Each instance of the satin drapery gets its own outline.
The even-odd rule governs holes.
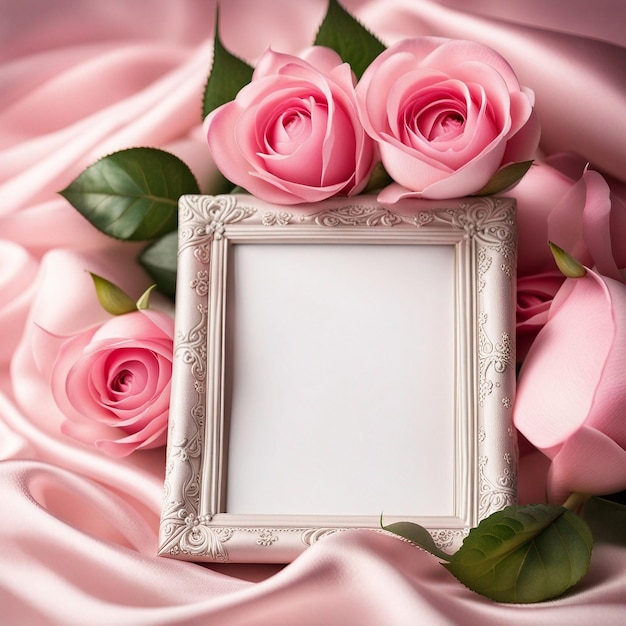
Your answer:
[[[366,531],[352,531],[329,537],[288,566],[202,566],[155,557],[164,465],[164,450],[137,453],[123,460],[109,458],[60,434],[62,418],[36,365],[35,324],[62,334],[98,319],[99,310],[84,294],[91,288],[85,269],[111,277],[132,293],[139,293],[148,281],[134,262],[137,246],[114,242],[97,232],[56,193],[97,158],[114,150],[141,145],[159,146],[178,154],[191,166],[207,192],[214,172],[200,129],[200,99],[211,60],[214,3],[203,0],[141,0],[98,3],[83,0],[0,0],[0,465],[0,622],[8,624],[272,624],[347,624],[372,625],[439,624],[622,623],[626,598],[626,523],[617,517],[598,524],[591,571],[582,583],[559,600],[526,607],[497,605],[466,590],[428,555],[392,537]],[[530,2],[476,0],[348,0],[343,4],[388,44],[407,36],[430,34],[475,39],[496,48],[512,64],[522,83],[534,90],[543,130],[541,149],[546,155],[572,150],[615,179],[626,179],[626,92],[625,9],[619,0]],[[252,63],[267,46],[293,53],[310,44],[325,10],[325,0],[230,0],[221,4],[222,36],[228,48]],[[542,498],[542,466],[523,462],[519,472],[524,500]]]

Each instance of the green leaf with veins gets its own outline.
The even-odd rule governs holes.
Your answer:
[[[349,64],[358,79],[362,76],[365,70],[377,56],[386,49],[384,44],[362,25],[335,0],[330,0],[326,15],[318,31],[315,41],[315,45],[328,47],[336,51],[343,61]]]
[[[480,196],[486,196],[504,192],[513,187],[523,178],[532,165],[533,160],[509,164],[497,171],[482,189],[471,195]]]
[[[461,547],[444,566],[469,588],[496,601],[511,603],[530,603],[543,601],[559,596],[583,577],[588,570],[593,544],[592,533],[584,520],[564,507],[537,504],[522,506],[511,506],[491,515],[471,531]]]
[[[174,299],[176,287],[177,255],[177,232],[172,232],[159,239],[146,248],[139,256],[139,263],[151,277],[155,282],[158,290],[165,295]]]
[[[177,229],[178,200],[181,195],[200,193],[198,183],[188,166],[175,156],[165,151],[152,148],[129,148],[104,157],[87,168],[66,188],[60,192],[91,224],[109,236],[122,240],[137,241],[154,239]]]
[[[510,506],[489,516],[470,532],[457,552],[451,556],[438,548],[426,529],[412,522],[393,523],[383,528],[407,539],[444,561],[443,565],[461,582],[470,589],[495,601],[510,603],[533,603],[557,597],[579,581],[588,571],[593,543],[590,528],[584,520],[564,507],[535,504],[537,505]]]
[[[242,60],[231,53],[223,46],[219,32],[219,11],[216,15],[214,40],[213,61],[211,71],[205,86],[202,105],[202,114],[204,118],[215,109],[222,105],[235,99],[238,92],[252,80],[253,68]]]

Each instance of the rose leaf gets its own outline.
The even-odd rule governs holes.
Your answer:
[[[590,529],[584,520],[564,507],[536,504],[521,506],[510,506],[488,517],[469,533],[461,547],[444,566],[465,585],[474,591],[499,602],[514,603],[533,603],[557,597],[579,581],[586,573],[589,566],[593,542]]]
[[[149,308],[150,298],[152,291],[156,288],[157,284],[153,284],[147,288],[136,302],[136,306],[137,310],[144,310]]]
[[[380,190],[393,182],[391,178],[380,161],[375,166],[371,174],[365,189],[364,189],[362,193],[371,193],[376,190]]]
[[[172,154],[155,148],[129,148],[104,157],[87,168],[66,188],[60,192],[90,223],[104,233],[117,239],[139,241],[157,238],[177,228],[178,199],[181,195],[199,193],[199,186],[193,174],[186,164]]]
[[[598,542],[626,546],[626,492],[623,491],[619,493],[590,498],[584,507],[582,515],[591,528],[594,536]]]
[[[343,61],[349,64],[358,79],[375,58],[386,49],[384,44],[362,25],[335,0],[329,0],[327,12],[316,36],[315,45],[328,47],[336,51]]]
[[[386,531],[390,532],[410,541],[440,559],[446,561],[450,561],[451,556],[437,547],[431,535],[425,528],[418,524],[412,522],[404,521],[398,522],[383,526],[382,521],[382,514],[381,517],[381,527]]]
[[[100,305],[109,313],[113,315],[121,315],[136,311],[138,307],[131,297],[126,294],[121,288],[108,280],[96,274],[90,272],[95,288]]]
[[[234,99],[239,91],[252,80],[253,68],[242,60],[231,53],[224,47],[219,34],[219,13],[216,13],[212,69],[205,86],[202,105],[202,114],[203,118],[216,108]]]
[[[522,162],[512,163],[503,167],[495,173],[485,186],[473,195],[478,196],[486,196],[500,193],[515,186],[523,177],[531,167],[533,160]]]
[[[558,268],[565,277],[570,278],[580,278],[586,274],[586,269],[581,263],[561,248],[552,242],[548,242],[550,248]]]
[[[138,259],[140,264],[155,282],[157,290],[174,300],[176,287],[177,255],[177,248],[178,244],[176,231],[164,236],[153,243],[143,250]]]

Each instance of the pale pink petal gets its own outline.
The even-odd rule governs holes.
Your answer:
[[[517,185],[501,194],[516,199],[518,238],[518,276],[525,276],[541,274],[555,269],[554,260],[547,243],[552,240],[566,250],[570,240],[565,241],[561,235],[575,228],[568,219],[568,212],[582,215],[584,203],[584,193],[578,187],[571,192],[574,181],[552,167],[542,162],[535,162]],[[548,219],[552,219],[552,230],[548,232]],[[556,208],[555,217],[550,217]]]
[[[591,265],[592,261],[585,244],[583,230],[583,217],[587,195],[586,185],[582,177],[571,186],[560,202],[552,209],[547,220],[549,240],[556,244],[582,263]]]
[[[388,117],[396,114],[400,100],[396,102],[388,102],[388,97],[392,92],[395,84],[401,77],[418,69],[412,56],[400,51],[390,56],[385,52],[375,59],[362,76],[356,87],[356,97],[360,113],[361,121],[367,133],[376,139],[379,133],[388,131]],[[384,63],[384,70],[378,71],[383,63]]]
[[[419,191],[430,185],[451,175],[451,170],[444,165],[432,162],[432,160],[420,159],[415,158],[414,151],[400,145],[395,141],[379,143],[379,148],[381,159],[387,171],[394,181],[407,189]]]
[[[567,280],[553,302],[548,323],[540,332],[530,349],[519,376],[514,415],[515,424],[528,440],[553,457],[555,447],[561,444],[588,420],[616,334],[611,298],[604,281],[589,271],[583,278]]]
[[[130,339],[134,341],[149,341],[153,339],[159,340],[165,338],[173,339],[173,319],[168,315],[159,311],[147,309],[111,317],[97,329],[93,336],[92,341],[96,346],[101,340],[110,343],[111,340]],[[157,320],[159,325],[155,324]]]
[[[565,279],[562,273],[555,269],[554,271],[536,275],[518,277],[517,282],[516,331],[516,359],[518,363],[523,362],[537,334],[549,319],[549,311],[552,301]]]
[[[553,459],[548,475],[548,492],[550,500],[556,503],[562,503],[570,493],[575,492],[586,494],[609,494],[626,489],[626,450],[607,435],[591,427],[583,426],[564,442]]]
[[[612,210],[623,215],[626,211],[624,206],[617,197],[611,198],[610,188],[604,178],[597,172],[590,170],[586,170],[582,177],[586,192],[586,198],[582,221],[584,240],[593,259],[596,269],[602,274],[621,281],[622,277],[616,262],[613,252],[615,247],[621,251],[626,247],[626,228],[620,232],[617,228],[612,228]],[[626,225],[626,217],[621,219]],[[614,225],[618,220],[613,220]]]
[[[299,65],[308,66],[308,64],[300,58],[292,55],[274,51],[273,49],[269,48],[260,57],[255,66],[252,79],[253,82],[257,82],[268,77],[274,76],[278,74],[283,70],[285,66],[292,65]]]
[[[514,126],[510,129],[506,149],[503,158],[503,164],[522,162],[535,158],[541,135],[541,128],[540,119],[536,111],[533,107],[530,113],[523,124]],[[525,89],[523,94],[511,94],[511,98],[512,120],[523,120],[526,114],[517,112],[519,108],[526,109],[530,103],[531,107],[534,100],[529,94],[529,90]]]
[[[432,199],[441,199],[467,196],[479,191],[490,179],[497,170],[501,162],[505,144],[501,143],[490,150],[476,157],[460,168],[444,180],[437,181],[423,188],[422,197]]]
[[[459,39],[442,41],[442,45],[435,47],[423,63],[434,69],[444,69],[449,67],[461,65],[470,59],[493,67],[503,78],[509,91],[518,91],[520,87],[517,77],[510,65],[498,52],[489,47],[477,42]]]
[[[331,75],[336,68],[343,65],[349,70],[349,66],[343,62],[339,54],[332,49],[324,46],[312,46],[302,51],[299,55],[300,58],[308,63],[321,73],[327,75]]]

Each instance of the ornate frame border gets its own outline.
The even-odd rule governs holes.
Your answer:
[[[410,201],[393,211],[377,203],[375,197],[363,196],[295,207],[278,207],[246,195],[182,196],[179,208],[178,282],[174,368],[159,555],[186,560],[216,562],[289,562],[308,546],[324,536],[350,527],[380,528],[372,517],[342,517],[238,516],[220,512],[221,461],[224,442],[220,403],[223,398],[219,373],[223,350],[220,333],[228,241],[295,241],[397,243],[441,243],[455,246],[457,303],[457,401],[456,500],[454,517],[415,519],[427,527],[440,549],[455,552],[470,528],[495,511],[515,502],[517,449],[511,414],[515,385],[514,331],[516,250],[515,200],[495,197],[472,198],[443,202]]]

